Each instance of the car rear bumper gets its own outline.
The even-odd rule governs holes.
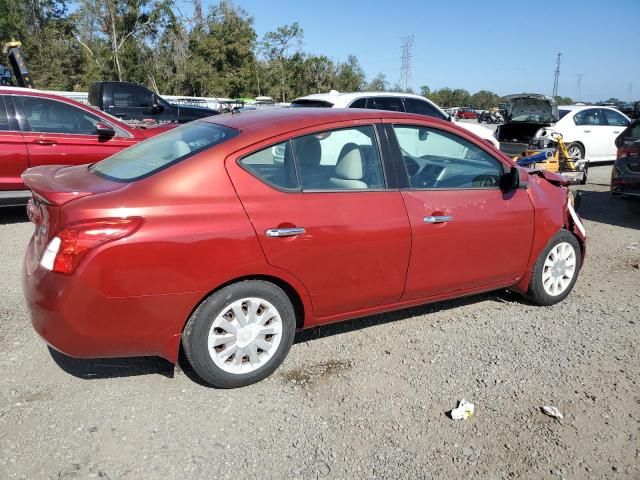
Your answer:
[[[34,329],[51,347],[67,355],[78,358],[96,358],[142,356],[160,356],[176,363],[182,329],[191,311],[202,297],[201,293],[154,295],[120,298],[105,297],[79,274],[65,275],[48,271],[37,264],[32,240],[28,246],[23,273],[23,291]]]
[[[620,195],[637,197],[640,196],[640,172],[630,170],[624,161],[617,160],[612,170],[610,193],[614,195]]]

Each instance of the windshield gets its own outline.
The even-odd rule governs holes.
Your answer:
[[[99,162],[94,164],[90,168],[90,172],[115,181],[127,182],[137,180],[151,175],[197,153],[221,143],[238,135],[238,131],[224,126],[202,121],[194,121],[141,142]]]

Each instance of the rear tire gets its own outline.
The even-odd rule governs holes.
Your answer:
[[[271,375],[285,359],[293,342],[296,326],[295,312],[291,302],[283,290],[269,282],[257,280],[246,280],[225,287],[206,298],[189,318],[181,339],[186,357],[196,374],[206,383],[219,388],[237,388],[255,383]]]
[[[533,303],[545,306],[553,305],[563,300],[571,291],[577,279],[581,266],[581,251],[580,246],[575,236],[566,230],[561,230],[552,238],[540,254],[534,266],[528,291],[525,297]]]
[[[566,146],[568,152],[571,159],[574,163],[579,160],[585,159],[585,152],[584,148],[580,143],[576,142],[572,142]]]

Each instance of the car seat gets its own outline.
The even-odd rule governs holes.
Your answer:
[[[314,189],[326,187],[328,182],[328,175],[325,173],[320,165],[322,154],[322,148],[320,142],[317,137],[311,135],[302,137],[293,140],[295,155],[300,172],[300,177],[303,189]]]
[[[353,143],[349,143],[344,146],[341,151],[335,169],[334,177],[330,178],[330,183],[333,187],[343,189],[365,189],[369,186],[362,180],[364,175],[364,169],[362,157],[359,147]]]

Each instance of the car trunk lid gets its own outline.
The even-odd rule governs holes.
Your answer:
[[[88,165],[72,166],[42,166],[31,168],[25,171],[22,176],[24,183],[33,195],[27,206],[27,213],[31,222],[35,224],[34,245],[37,260],[41,256],[42,252],[52,237],[56,234],[60,227],[59,222],[60,210],[62,206],[76,199],[116,190],[128,184],[107,180],[88,172]]]
[[[558,107],[556,101],[551,97],[539,94],[517,94],[504,97],[508,101],[506,122],[522,122],[546,124],[550,123],[554,123],[558,121]]]

